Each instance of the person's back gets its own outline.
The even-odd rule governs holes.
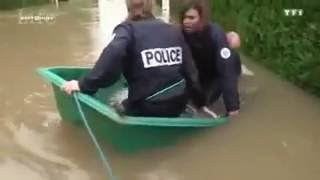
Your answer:
[[[134,101],[140,100],[153,94],[150,94],[169,86],[183,79],[183,77],[180,71],[183,58],[183,50],[184,42],[178,29],[159,20],[153,19],[148,20],[128,23],[132,31],[132,39],[131,54],[125,65],[127,69],[124,73],[129,85],[129,100]]]
[[[114,38],[104,50],[92,71],[83,78],[79,83],[80,90],[85,93],[89,94],[93,94],[100,88],[110,85],[116,77],[123,73],[128,83],[128,88],[129,96],[125,103],[125,113],[129,115],[140,116],[165,116],[170,117],[177,116],[184,110],[188,99],[186,93],[184,79],[186,80],[187,84],[194,87],[196,83],[197,71],[193,65],[193,61],[179,29],[173,26],[156,19],[152,16],[142,16],[141,14],[140,19],[133,16],[116,27],[114,31]],[[157,92],[175,84],[179,84],[172,90],[158,94]],[[144,2],[149,0],[140,0]]]
[[[152,18],[142,21],[131,21],[120,24],[130,31],[130,45],[128,49],[128,57],[123,64],[124,71],[123,72],[128,83],[129,93],[128,99],[126,103],[127,114],[134,115],[140,115],[151,114],[155,116],[174,116],[183,111],[187,102],[187,95],[185,91],[184,83],[182,81],[184,78],[182,64],[185,57],[186,45],[180,30],[172,25],[167,24],[157,19]],[[157,92],[177,83],[181,83],[175,90],[154,96]]]

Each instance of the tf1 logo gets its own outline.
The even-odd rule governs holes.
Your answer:
[[[303,16],[304,11],[302,10],[304,9],[283,9],[285,17],[286,16]]]

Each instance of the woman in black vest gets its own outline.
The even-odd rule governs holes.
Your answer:
[[[207,12],[205,10],[203,2],[193,0],[186,3],[180,14],[180,21],[185,39],[190,48],[197,68],[199,73],[199,78],[203,91],[202,91],[206,98],[203,102],[195,101],[196,108],[205,108],[213,103],[222,95],[226,109],[229,115],[238,115],[240,107],[239,104],[238,83],[238,79],[241,69],[240,59],[238,54],[235,50],[230,48],[227,37],[222,29],[218,24],[209,22]],[[230,42],[234,48],[240,45],[240,40],[236,33],[233,32],[228,35]]]

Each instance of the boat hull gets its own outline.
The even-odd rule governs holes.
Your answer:
[[[180,137],[185,137],[197,132],[201,129],[212,127],[226,123],[228,118],[219,118],[215,119],[182,117],[178,118],[137,117],[123,116],[118,114],[110,104],[110,99],[118,90],[125,88],[126,84],[125,82],[119,79],[110,87],[100,90],[95,96],[91,96],[81,93],[77,96],[81,105],[81,109],[84,113],[84,114],[95,134],[98,138],[108,141],[117,150],[123,152],[135,152],[139,150],[157,147],[164,147],[174,145]],[[76,79],[80,77],[87,72],[90,68],[72,67],[50,67],[48,68],[40,68],[38,71],[44,78],[50,82],[52,86],[57,107],[61,117],[64,121],[71,122],[79,126],[83,125],[81,117],[73,96],[68,95],[60,89],[61,85],[67,80]]]

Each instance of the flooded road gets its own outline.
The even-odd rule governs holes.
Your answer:
[[[7,180],[100,180],[107,179],[97,154],[85,130],[61,121],[56,109],[51,88],[35,72],[36,68],[43,66],[62,65],[84,65],[93,64],[104,46],[114,26],[125,17],[125,11],[124,0],[103,0],[94,2],[83,0],[72,0],[61,4],[58,10],[54,5],[48,5],[20,10],[0,12],[0,55],[2,68],[0,72],[0,96],[2,100],[0,104],[0,178]],[[114,173],[119,180],[231,180],[316,180],[320,178],[320,99],[306,93],[246,59],[245,64],[254,72],[256,76],[244,76],[241,82],[242,104],[241,115],[224,125],[213,129],[206,130],[190,138],[183,139],[175,146],[162,149],[158,149],[127,155],[116,152],[107,146],[104,147],[109,157]],[[21,20],[21,16],[43,16],[54,17],[47,21]]]

